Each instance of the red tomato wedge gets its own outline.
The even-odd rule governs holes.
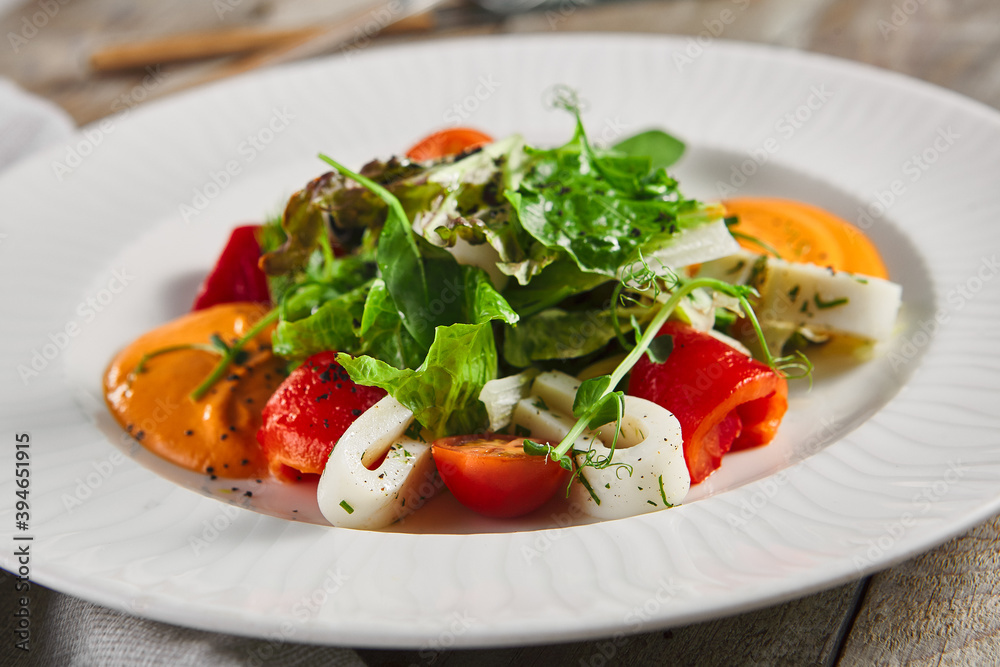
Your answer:
[[[492,137],[475,129],[467,128],[450,128],[432,134],[424,138],[409,149],[406,154],[409,159],[416,161],[425,161],[455,155],[493,142]]]
[[[435,441],[432,446],[432,455],[442,480],[454,496],[465,506],[485,516],[497,518],[511,518],[524,515],[543,505],[568,483],[570,472],[546,457],[529,455],[523,451],[524,438],[499,434],[448,437]]]
[[[261,249],[256,237],[259,225],[246,225],[234,228],[215,266],[203,283],[195,299],[192,310],[199,310],[223,303],[247,302],[270,303],[268,284],[265,275],[258,265]]]
[[[693,485],[701,482],[721,465],[722,456],[731,449],[746,449],[771,442],[787,409],[787,381],[779,373],[706,333],[679,322],[667,322],[657,335],[673,335],[673,351],[663,364],[652,363],[645,354],[632,370],[627,393],[655,402],[672,412],[681,423],[685,457]]]
[[[385,396],[386,392],[380,388],[357,385],[336,361],[336,351],[315,354],[289,375],[267,402],[262,415],[262,425],[257,434],[257,439],[261,446],[272,474],[283,479],[295,479],[304,474],[318,474],[322,472],[336,443],[351,424],[365,411]]]

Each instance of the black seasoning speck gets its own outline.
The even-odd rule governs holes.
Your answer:
[[[241,460],[241,465],[248,465],[249,462],[248,459],[245,459]]]
[[[239,490],[239,488],[237,487],[231,487],[231,491],[235,492]]]
[[[145,434],[143,430],[139,430],[135,435],[135,439],[139,441],[143,440]]]
[[[356,388],[355,386],[351,386],[350,389],[351,393],[356,393]]]
[[[213,474],[214,475],[210,475],[210,479],[213,480],[219,479],[218,478],[217,476]]]
[[[330,427],[329,424],[328,419],[324,419],[323,421],[325,429]]]
[[[352,409],[352,414],[357,417],[358,415],[359,417],[362,413],[363,412],[359,409]]]
[[[329,397],[329,393],[325,393],[316,397],[316,402],[320,402],[322,400],[328,399]]]
[[[223,468],[228,469],[229,465],[226,463],[224,463],[223,466]]]
[[[194,432],[193,430],[189,429],[185,431],[185,435],[188,436],[193,436]]]
[[[237,381],[241,378],[238,374],[234,373],[229,375],[226,379],[230,381]]]
[[[225,440],[228,438],[228,434],[227,433],[223,433],[220,437],[221,440]]]
[[[214,473],[214,467],[209,466],[209,467],[206,468],[206,472],[210,474]]]
[[[253,399],[252,397],[248,397],[245,399],[245,403],[247,404],[251,404],[253,403]]]
[[[229,431],[234,432],[237,430],[235,426],[234,425],[230,425],[229,427]]]
[[[250,491],[246,491],[244,494],[245,497],[252,497],[253,493]]]
[[[335,384],[335,388],[339,390],[340,388],[341,390],[343,386],[342,382],[338,382]]]
[[[133,424],[129,424],[126,426],[126,430],[129,434],[130,433],[133,431],[134,426]]]

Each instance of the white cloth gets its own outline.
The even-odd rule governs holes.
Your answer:
[[[8,168],[27,155],[69,137],[75,129],[73,121],[66,112],[52,103],[26,93],[8,80],[0,78],[0,172]]]

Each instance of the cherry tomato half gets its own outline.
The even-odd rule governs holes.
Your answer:
[[[407,151],[407,158],[416,161],[425,161],[458,154],[471,149],[494,142],[491,136],[474,129],[468,128],[449,128],[429,135],[417,143]]]
[[[524,438],[499,434],[456,436],[436,440],[432,446],[432,454],[442,480],[455,497],[465,506],[483,515],[496,518],[511,518],[527,514],[544,504],[568,483],[570,472],[547,457],[528,455],[523,450]]]

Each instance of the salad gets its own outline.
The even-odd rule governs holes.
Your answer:
[[[147,448],[178,465],[217,478],[276,477],[293,484],[316,479],[319,508],[335,527],[381,528],[416,510],[444,488],[471,510],[492,517],[516,517],[534,511],[562,492],[584,513],[601,519],[672,508],[721,465],[725,453],[770,443],[788,407],[788,380],[809,376],[808,349],[835,339],[867,348],[891,336],[902,297],[872,244],[851,225],[810,205],[781,200],[746,199],[710,204],[686,198],[667,169],[683,155],[684,143],[659,130],[647,131],[602,149],[588,140],[574,94],[562,89],[556,103],[576,121],[570,141],[548,150],[527,145],[518,135],[496,141],[476,129],[452,129],[430,135],[400,157],[372,161],[356,172],[323,155],[330,168],[290,198],[281,216],[262,225],[238,226],[197,297],[192,312],[137,339],[114,358],[103,379],[108,407],[123,428]],[[165,404],[176,406],[162,418],[149,418]]]

